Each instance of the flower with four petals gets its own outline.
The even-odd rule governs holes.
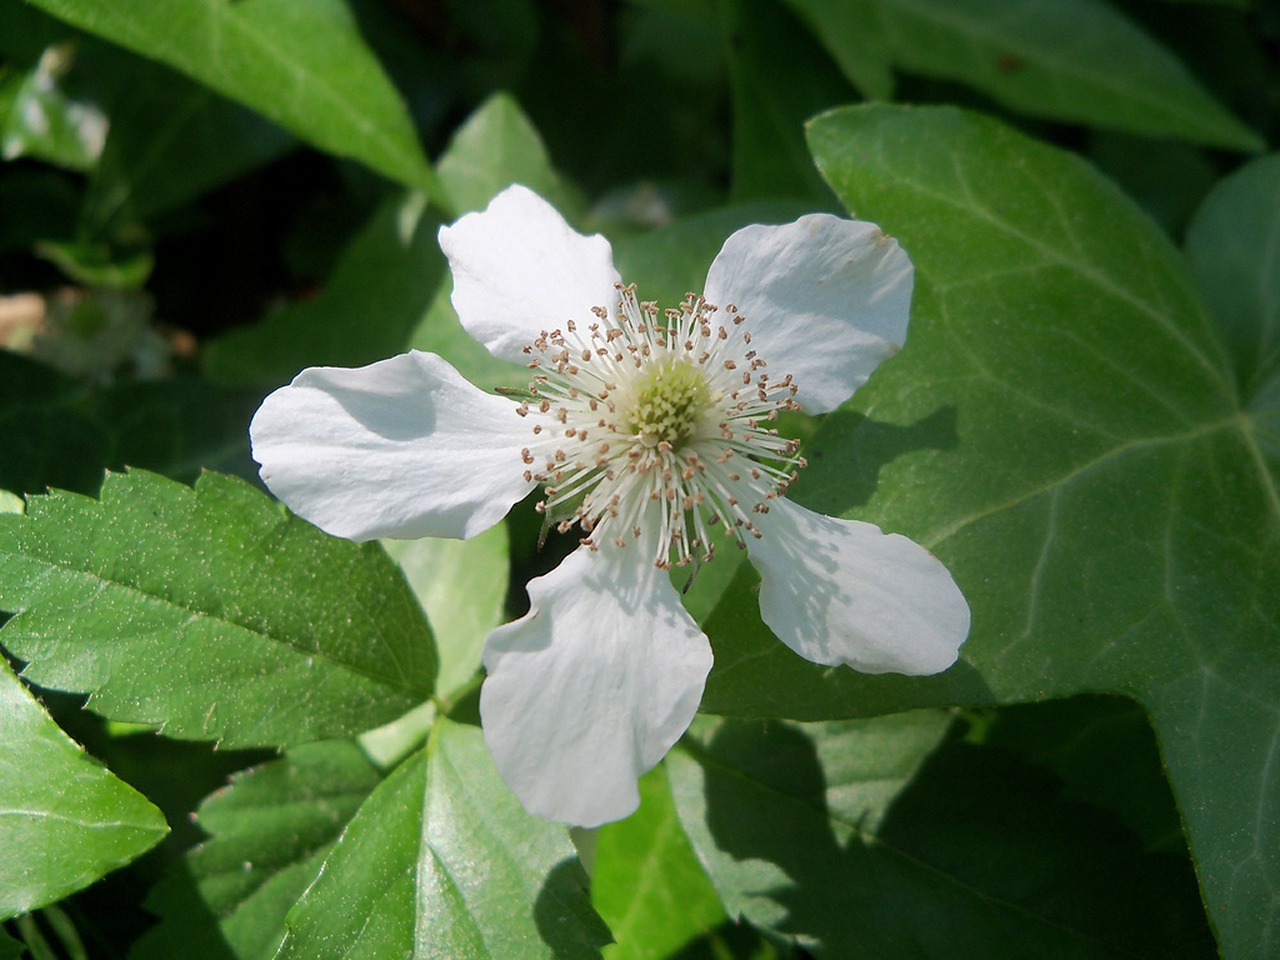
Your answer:
[[[528,583],[530,611],[491,633],[485,645],[481,711],[484,736],[503,779],[532,813],[587,827],[627,816],[638,804],[637,779],[660,760],[693,720],[713,659],[709,641],[683,606],[667,568],[711,561],[718,549],[743,547],[760,575],[760,616],[781,641],[809,661],[874,673],[932,674],[950,667],[969,630],[969,609],[946,568],[922,546],[870,524],[812,513],[784,496],[804,463],[796,444],[775,430],[780,411],[824,413],[842,404],[905,339],[914,271],[901,247],[874,225],[816,213],[782,226],[749,226],[730,235],[710,269],[703,292],[663,310],[620,281],[606,239],[576,233],[545,200],[517,185],[439,233],[454,279],[453,302],[463,327],[495,356],[530,367],[529,395],[516,400],[484,393],[437,355],[415,351],[357,369],[310,368],[263,401],[250,430],[264,483],[293,511],[332,534],[350,539],[475,536],[501,520],[512,505],[539,487],[547,524],[577,534],[581,543],[555,570]]]

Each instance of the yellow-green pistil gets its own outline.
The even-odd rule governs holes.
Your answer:
[[[644,447],[653,448],[664,441],[677,451],[692,437],[703,415],[713,405],[712,394],[705,375],[692,360],[682,357],[677,359],[666,359],[648,366],[635,384],[635,401],[624,417],[624,423],[633,435],[637,435]]]

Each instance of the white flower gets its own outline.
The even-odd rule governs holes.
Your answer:
[[[585,827],[620,818],[636,809],[638,777],[657,763],[693,720],[712,661],[710,646],[669,580],[668,565],[709,560],[718,544],[744,546],[761,577],[761,617],[785,644],[810,661],[871,672],[934,673],[951,666],[969,629],[969,609],[943,564],[914,542],[866,523],[818,515],[782,497],[802,463],[795,445],[770,429],[779,410],[829,411],[845,401],[906,338],[912,267],[898,245],[873,225],[816,213],[783,226],[750,226],[731,235],[710,269],[703,297],[693,296],[663,312],[620,283],[606,239],[576,234],[547,202],[519,185],[439,233],[454,276],[453,302],[464,327],[497,357],[530,365],[532,398],[520,403],[477,390],[438,356],[415,351],[359,369],[311,368],[266,399],[251,425],[253,451],[267,486],[299,515],[346,539],[474,536],[499,521],[512,505],[541,484],[548,519],[564,532],[576,527],[582,545],[552,572],[529,583],[530,612],[490,634],[485,649],[481,711],[485,737],[504,780],[532,813]]]

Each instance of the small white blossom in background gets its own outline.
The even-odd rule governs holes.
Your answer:
[[[497,357],[531,367],[531,397],[519,402],[483,393],[434,354],[415,351],[359,369],[311,368],[266,399],[250,426],[254,453],[267,486],[294,511],[332,534],[352,539],[474,536],[501,520],[511,506],[540,485],[548,521],[582,542],[553,572],[529,582],[530,613],[493,631],[485,646],[481,712],[485,737],[503,779],[532,813],[583,827],[628,816],[638,805],[637,779],[659,761],[690,724],[713,658],[708,640],[684,608],[666,570],[670,565],[710,561],[717,550],[743,546],[761,576],[760,615],[778,637],[806,660],[873,673],[935,674],[953,664],[969,629],[969,607],[944,566],[921,546],[870,524],[822,516],[783,496],[804,464],[796,445],[773,430],[778,411],[828,412],[844,402],[905,339],[912,285],[912,265],[896,243],[873,225],[816,213],[783,226],[750,226],[731,235],[710,269],[704,292],[666,310],[643,300],[619,279],[605,238],[577,234],[545,200],[517,185],[439,233],[454,279],[453,303],[465,329]]]

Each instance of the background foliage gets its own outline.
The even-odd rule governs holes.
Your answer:
[[[1265,0],[564,0],[173,0],[0,0],[0,619],[0,958],[590,957],[630,958],[1271,957],[1280,949],[1280,153],[1280,9]],[[789,654],[758,620],[753,571],[728,556],[705,568],[686,598],[717,652],[701,719],[642,786],[642,808],[628,820],[575,836],[526,814],[497,779],[475,725],[480,649],[488,630],[524,609],[524,582],[554,565],[566,544],[537,549],[539,520],[527,504],[476,541],[349,545],[292,518],[258,487],[245,427],[260,398],[308,364],[361,364],[413,347],[439,352],[482,389],[523,385],[523,376],[466,338],[453,314],[435,230],[516,181],[534,187],[581,229],[604,232],[644,297],[676,303],[736,227],[826,209],[875,220],[900,241],[918,268],[909,344],[850,403],[821,420],[794,420],[811,465],[793,491],[803,503],[910,535],[944,559],[972,604],[973,632],[955,669],[925,680],[824,670]]]

